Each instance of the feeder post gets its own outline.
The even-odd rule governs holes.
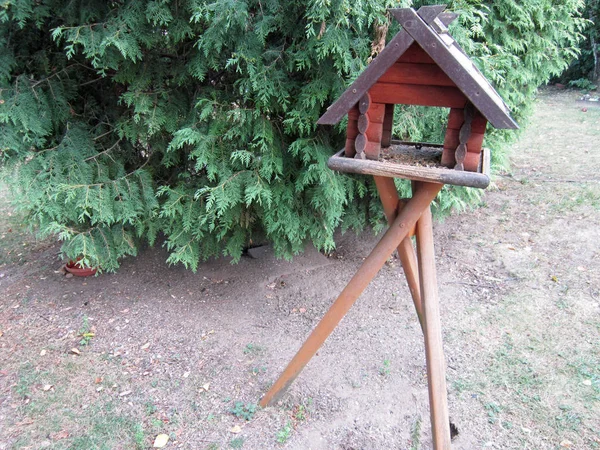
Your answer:
[[[427,368],[431,423],[435,450],[450,450],[451,442],[445,373],[445,361],[443,349],[436,274],[431,210],[427,208],[423,213],[417,223],[417,232],[416,236],[424,325],[424,332]],[[417,192],[429,183],[414,183]]]

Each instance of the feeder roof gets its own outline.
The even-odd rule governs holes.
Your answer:
[[[402,30],[389,42],[383,50],[333,104],[328,109],[318,121],[318,124],[334,124],[340,121],[343,117],[415,41],[448,76],[466,97],[486,118],[495,128],[517,129],[518,125],[510,115],[509,109],[499,95],[458,44],[448,33],[447,27],[458,15],[445,12],[445,4],[436,6],[423,6],[417,11],[411,8],[393,9],[389,10],[402,26]]]

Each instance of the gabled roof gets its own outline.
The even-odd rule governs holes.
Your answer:
[[[425,6],[416,11],[412,8],[392,9],[390,11],[402,26],[402,30],[391,40],[383,50],[334,103],[328,109],[318,121],[318,124],[334,124],[340,121],[343,117],[415,41],[448,76],[465,96],[486,118],[494,127],[515,129],[519,127],[510,115],[510,111],[499,95],[458,44],[447,32],[447,27],[457,16],[451,13],[444,13],[445,5]]]

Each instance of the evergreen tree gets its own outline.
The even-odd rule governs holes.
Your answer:
[[[343,124],[334,129],[315,126],[325,107],[365,68],[389,26],[388,40],[397,29],[385,9],[434,2],[277,0],[216,0],[211,3],[198,0],[113,1],[5,0],[0,7],[0,156],[16,205],[26,211],[42,236],[57,235],[63,242],[64,258],[82,257],[85,264],[113,271],[123,256],[135,253],[141,241],[154,242],[158,233],[164,233],[171,263],[181,263],[195,270],[200,259],[223,254],[239,258],[245,245],[260,236],[270,240],[280,256],[297,254],[308,240],[324,250],[333,248],[333,231],[340,226],[359,229],[369,223],[380,226],[383,217],[369,179],[332,173],[325,162],[343,143]],[[516,0],[494,2],[455,0],[448,6],[462,15],[451,31],[515,110],[516,118],[523,118],[538,86],[563,70],[576,53],[583,24],[579,14],[583,6],[580,0],[536,0],[522,5]],[[407,107],[395,129],[405,138],[436,139],[443,122],[439,113]],[[475,191],[455,188],[440,197],[440,210],[463,206],[476,197]],[[494,133],[488,145],[502,151],[503,133]]]

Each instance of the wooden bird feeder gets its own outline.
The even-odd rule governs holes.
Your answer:
[[[425,339],[432,432],[435,449],[450,449],[450,434],[442,341],[430,205],[445,184],[485,188],[489,185],[490,152],[482,147],[487,123],[497,128],[518,128],[501,98],[448,32],[447,26],[458,16],[445,11],[444,5],[422,7],[417,11],[411,8],[389,10],[403,27],[349,88],[332,104],[317,123],[324,125],[337,124],[347,113],[348,121],[345,147],[329,159],[328,167],[338,171],[373,175],[390,227],[261,402],[262,407],[272,403],[291,383],[320,347],[394,251],[398,251]],[[443,145],[394,141],[392,137],[394,108],[395,104],[428,106],[450,108]],[[405,200],[399,199],[393,180],[396,177],[412,180],[413,197]],[[410,238],[416,235],[416,253]]]

